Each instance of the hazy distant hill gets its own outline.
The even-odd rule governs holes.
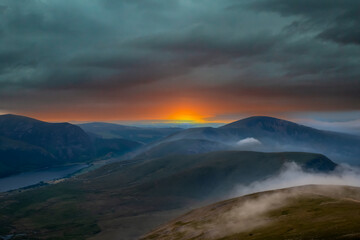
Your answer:
[[[95,239],[108,240],[116,236],[120,239],[135,239],[174,215],[173,211],[200,204],[204,201],[227,198],[229,191],[239,184],[244,184],[263,179],[278,173],[285,162],[292,161],[302,166],[305,170],[325,172],[333,170],[336,164],[322,155],[306,153],[268,153],[246,152],[229,152],[225,151],[202,154],[170,156],[135,163],[130,161],[111,164],[96,170],[61,183],[44,187],[21,193],[0,197],[0,235],[6,235],[11,230],[16,233],[25,233],[29,235],[22,239],[36,238],[79,239],[83,239],[102,231]]]
[[[125,139],[113,138],[115,139],[94,138],[93,140],[94,148],[95,146],[96,157],[114,157],[127,153],[136,149],[137,149],[144,145],[140,143],[135,141]]]
[[[119,138],[126,139],[142,143],[149,143],[163,138],[178,131],[183,130],[180,128],[147,128],[128,126],[110,123],[96,122],[92,122],[94,123],[90,123],[78,124],[84,131],[95,134],[103,138]]]
[[[301,239],[305,240],[316,239],[328,240],[341,239],[360,239],[360,188],[343,186],[310,185],[306,186],[284,189],[253,194],[216,203],[190,212],[153,231],[142,238],[144,240],[156,239],[163,240],[214,240],[218,239],[227,240],[258,240]]]
[[[209,127],[188,129],[174,134],[163,140],[162,142],[168,142],[183,139],[203,139],[218,142],[230,146],[234,149],[249,150],[253,150],[253,146],[241,145],[241,140],[248,139],[257,139],[261,144],[256,147],[256,151],[291,151],[314,152],[323,154],[338,162],[343,162],[355,164],[360,164],[360,137],[358,136],[319,130],[284,120],[268,117],[252,117],[234,122],[218,128],[213,128]]]
[[[171,155],[182,154],[187,155],[203,153],[214,151],[217,151],[231,149],[231,147],[219,142],[202,139],[180,139],[178,140],[161,142],[161,143],[148,146],[145,151],[140,154],[136,156],[136,159],[141,158],[139,159],[150,158],[157,158],[166,156]]]

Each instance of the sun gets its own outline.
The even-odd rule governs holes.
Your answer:
[[[172,114],[168,117],[168,120],[178,123],[203,123],[207,122],[203,119],[204,117],[189,110],[178,110]]]

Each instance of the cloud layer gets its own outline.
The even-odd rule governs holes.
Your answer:
[[[358,28],[360,21],[358,11],[360,4],[357,0],[332,1],[268,0],[245,1],[187,0],[163,1],[158,0],[134,1],[95,0],[90,2],[75,0],[22,0],[18,1],[4,0],[0,7],[0,111],[28,114],[50,119],[82,120],[87,119],[163,119],[172,114],[173,108],[191,108],[205,118],[216,119],[225,115],[242,113],[249,114],[273,114],[289,111],[338,111],[359,110],[360,102],[360,36]]]
[[[261,146],[262,144],[258,139],[251,137],[243,139],[242,139],[237,142],[236,145],[238,148],[242,149],[242,148],[247,150]]]

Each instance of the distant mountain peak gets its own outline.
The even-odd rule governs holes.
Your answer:
[[[22,121],[29,121],[38,122],[42,122],[42,121],[32,118],[26,116],[11,114],[2,114],[4,115],[0,115],[0,120],[10,120],[15,121],[13,120]]]
[[[284,126],[282,127],[293,126],[300,126],[299,124],[289,121],[272,117],[266,116],[253,116],[247,118],[236,121],[223,126],[220,128],[242,128],[247,127],[245,128],[254,127],[277,127]]]

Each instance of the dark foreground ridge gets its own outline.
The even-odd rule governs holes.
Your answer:
[[[199,239],[206,240],[234,240],[238,239],[247,240],[266,240],[300,239],[304,240],[317,239],[327,240],[344,239],[360,239],[360,188],[343,186],[309,185],[304,186],[257,193],[216,203],[190,212],[151,232],[143,237],[142,240],[191,240]]]

